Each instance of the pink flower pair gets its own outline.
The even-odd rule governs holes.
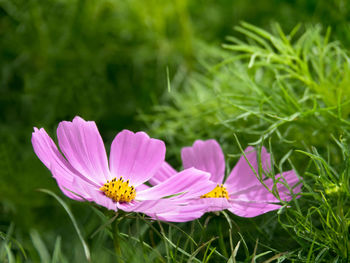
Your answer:
[[[241,158],[224,184],[220,185],[223,181],[225,166],[223,154],[219,145],[214,140],[204,141],[196,141],[193,147],[183,148],[182,157],[185,170],[178,173],[165,162],[165,146],[162,141],[150,138],[146,133],[142,132],[135,133],[125,130],[117,134],[111,145],[109,163],[103,142],[95,123],[76,116],[72,122],[62,121],[57,128],[58,143],[63,155],[43,128],[39,129],[35,128],[32,137],[33,148],[38,157],[51,172],[62,192],[67,196],[78,201],[91,201],[115,211],[119,209],[129,212],[142,212],[153,218],[162,220],[182,222],[192,220],[201,216],[204,212],[228,209],[237,215],[251,217],[279,208],[280,205],[270,203],[280,201],[263,186],[245,160]],[[290,185],[295,184],[299,180],[292,170],[277,177]],[[281,199],[287,201],[291,199],[290,192],[283,184],[277,186]],[[264,148],[261,157],[264,171],[270,171],[270,157]],[[258,166],[255,152],[246,153],[247,158],[256,172]],[[265,183],[268,187],[273,187],[273,181],[264,177]],[[222,195],[226,189],[225,197],[214,197],[215,193]],[[155,186],[149,187],[145,182],[149,182]],[[295,190],[300,191],[300,186]]]

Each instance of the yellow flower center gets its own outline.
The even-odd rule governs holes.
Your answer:
[[[126,181],[125,182],[121,176],[119,179],[113,178],[110,182],[108,179],[106,183],[99,189],[104,192],[105,195],[113,200],[113,201],[118,202],[130,202],[135,199],[136,195],[136,192],[134,187],[133,186],[129,186],[129,180]]]
[[[213,190],[206,194],[201,196],[201,198],[224,198],[229,199],[229,196],[227,191],[225,187],[224,187],[222,183],[221,185],[217,184],[217,185]]]

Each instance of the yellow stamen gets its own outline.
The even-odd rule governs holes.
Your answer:
[[[135,199],[136,195],[136,192],[134,187],[133,186],[129,186],[129,180],[126,181],[125,182],[121,176],[119,179],[113,178],[110,182],[108,179],[106,183],[99,189],[104,192],[105,195],[113,200],[113,201],[118,202],[130,202]]]
[[[224,187],[222,183],[221,185],[217,184],[217,185],[213,190],[206,194],[201,196],[201,198],[224,198],[229,199],[229,196],[227,191],[225,187]]]

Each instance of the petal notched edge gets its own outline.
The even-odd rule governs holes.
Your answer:
[[[106,180],[110,179],[107,157],[103,141],[96,125],[94,121],[86,121],[79,117],[75,117],[72,122],[67,121],[63,121],[58,125],[57,132],[58,142],[61,150],[71,165],[85,177],[99,185],[104,183]]]
[[[112,175],[117,178],[122,177],[127,180],[130,180],[130,184],[136,187],[141,184],[149,180],[156,172],[164,161],[165,157],[165,145],[163,141],[156,139],[150,138],[146,133],[142,132],[133,133],[132,131],[124,130],[118,134],[112,142],[109,162]]]
[[[182,161],[184,169],[192,167],[205,171],[211,174],[210,180],[214,181],[213,182],[221,184],[223,180],[225,171],[225,164],[224,155],[220,146],[216,140],[211,139],[204,141],[200,140],[196,140],[192,147],[184,147],[181,152]]]

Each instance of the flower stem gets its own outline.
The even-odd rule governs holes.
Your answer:
[[[121,248],[120,245],[121,237],[119,233],[119,228],[118,223],[119,225],[119,220],[117,219],[113,222],[112,226],[113,240],[115,252],[119,260],[117,261],[120,262],[125,262],[122,256]]]

